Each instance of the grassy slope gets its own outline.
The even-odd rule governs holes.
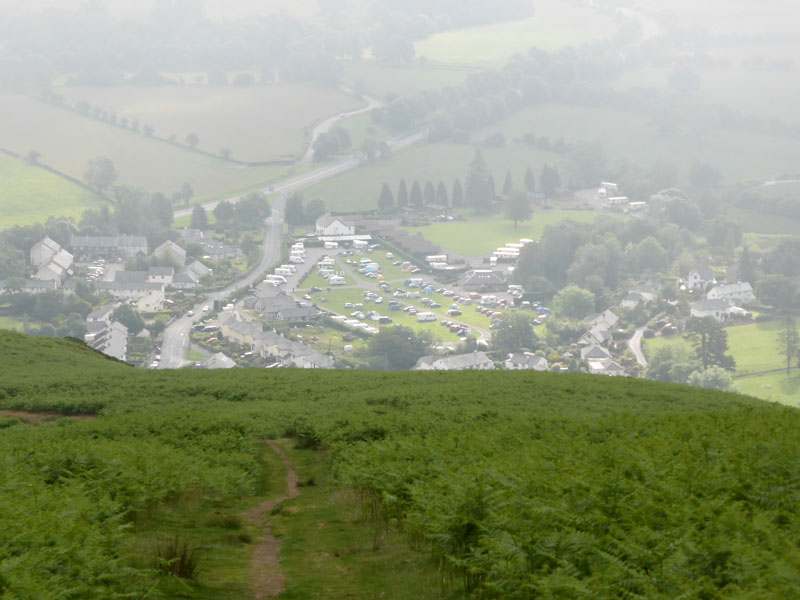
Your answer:
[[[35,339],[0,331],[0,349],[5,367],[0,378],[0,407],[59,408],[78,412],[104,404],[103,417],[95,422],[60,422],[25,431],[15,426],[0,432],[0,446],[10,442],[25,451],[4,453],[6,476],[37,492],[37,503],[46,507],[51,494],[71,491],[73,511],[60,514],[61,528],[72,537],[49,533],[59,549],[90,526],[76,477],[88,477],[94,490],[116,485],[124,493],[141,476],[152,494],[168,484],[189,486],[195,476],[203,493],[181,494],[152,511],[136,512],[134,532],[118,533],[139,562],[144,561],[155,540],[176,533],[202,542],[203,569],[190,585],[161,582],[162,596],[202,599],[244,597],[248,543],[240,534],[255,532],[218,526],[219,517],[276,493],[276,461],[267,457],[260,470],[252,461],[265,450],[256,440],[291,433],[307,443],[317,439],[330,448],[330,456],[287,448],[304,482],[312,476],[317,484],[275,517],[276,529],[285,539],[282,567],[289,579],[284,598],[319,598],[348,594],[358,597],[436,597],[436,577],[422,554],[411,553],[383,522],[360,518],[351,496],[334,493],[339,482],[354,484],[365,500],[392,480],[407,488],[386,487],[390,523],[392,501],[435,501],[419,505],[408,515],[410,532],[449,513],[471,488],[470,481],[493,482],[495,498],[510,508],[519,504],[525,527],[550,521],[525,518],[533,492],[558,523],[564,510],[584,511],[596,503],[557,508],[573,495],[603,498],[620,484],[620,520],[612,514],[598,517],[612,527],[607,535],[641,535],[644,514],[657,514],[653,492],[669,499],[671,516],[651,531],[653,544],[676,533],[709,544],[716,526],[749,528],[750,519],[730,520],[732,507],[745,500],[726,501],[738,476],[760,486],[768,475],[762,463],[788,457],[785,447],[800,415],[741,397],[637,380],[542,373],[401,373],[272,371],[186,372],[139,371],[108,361],[79,345],[61,340]],[[724,520],[705,506],[705,486],[694,495],[681,492],[683,482],[712,487],[727,511]],[[742,552],[766,552],[771,559],[757,564],[774,565],[774,557],[791,551],[773,539],[775,546],[752,541]],[[45,566],[69,559],[81,575],[94,545],[85,554],[41,557]],[[76,460],[60,486],[43,486],[39,483],[66,460]],[[747,590],[777,584],[773,576],[755,580],[737,571],[734,576]],[[12,527],[17,541],[37,530],[35,510],[24,534],[7,519],[20,517],[5,510],[4,527]],[[616,577],[615,565],[599,555],[591,576]],[[62,571],[38,570],[62,586],[71,580]],[[581,548],[600,543],[593,529],[580,535]],[[627,464],[624,479],[613,484],[617,460]],[[0,493],[0,504],[7,502],[17,487],[7,485]],[[578,483],[586,468],[593,473],[585,493]],[[118,565],[106,563],[104,578],[118,577]],[[760,535],[774,536],[767,512]],[[481,524],[492,539],[500,520]],[[693,513],[698,513],[706,526],[692,530]],[[669,597],[669,590],[651,588],[651,597]],[[509,523],[508,535],[517,537],[521,523]],[[80,448],[80,459],[64,457],[73,453],[61,445]],[[19,556],[22,566],[35,549],[33,545]],[[784,589],[797,589],[792,576],[782,581]],[[450,488],[455,478],[464,477],[465,488]],[[12,496],[24,512],[28,497]],[[16,584],[20,572],[12,568],[5,573]],[[127,590],[145,589],[133,578]],[[793,532],[796,519],[790,515],[787,526]],[[738,473],[732,480],[725,474],[730,467]],[[187,470],[173,484],[177,469]],[[656,492],[645,483],[652,476]],[[435,510],[428,518],[418,511]]]
[[[0,215],[0,230],[16,225],[25,225],[46,221],[47,217],[64,215],[77,218],[83,210],[90,207],[99,206],[99,202],[92,193],[46,170],[29,165],[24,161],[0,154]]]
[[[0,93],[0,133],[7,148],[22,154],[34,149],[41,153],[41,161],[76,178],[82,178],[89,161],[101,155],[109,157],[114,163],[119,176],[118,182],[141,186],[152,191],[173,192],[187,180],[193,186],[197,201],[209,200],[270,181],[283,172],[275,167],[241,168],[227,164],[218,159],[196,153],[79,116],[67,111],[49,106],[38,100],[15,94]]]

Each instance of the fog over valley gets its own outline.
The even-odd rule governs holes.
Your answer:
[[[0,0],[0,457],[0,598],[491,598],[797,598],[796,431],[800,393],[800,6],[789,0],[294,0]]]

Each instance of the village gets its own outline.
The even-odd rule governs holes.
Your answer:
[[[559,315],[558,297],[543,298],[524,287],[515,272],[521,256],[540,241],[519,237],[478,258],[461,256],[403,228],[402,219],[388,215],[321,215],[311,227],[283,238],[280,265],[273,265],[260,279],[222,298],[209,299],[212,291],[232,282],[214,280],[214,264],[243,257],[242,248],[221,241],[210,232],[186,227],[176,230],[176,237],[151,250],[143,236],[74,236],[66,249],[46,236],[30,249],[30,263],[37,273],[30,279],[4,282],[3,291],[35,295],[59,290],[72,295],[88,285],[102,302],[86,316],[84,340],[92,347],[116,359],[151,368],[161,367],[161,335],[175,317],[186,314],[193,319],[184,366],[209,369],[238,367],[361,368],[369,362],[370,338],[401,327],[425,336],[427,354],[415,357],[414,370],[523,369],[584,372],[613,376],[642,376],[648,364],[642,345],[643,339],[672,335],[682,329],[679,319],[712,317],[718,324],[741,323],[753,318],[747,308],[757,301],[751,283],[739,280],[737,264],[721,275],[706,267],[693,267],[685,278],[654,278],[618,290],[606,305],[569,316],[584,325],[555,340],[547,322]],[[599,211],[632,215],[647,208],[617,195],[617,185],[603,182],[591,198]],[[515,329],[517,347],[493,338],[499,329]],[[186,255],[188,243],[200,246],[194,257]],[[453,220],[451,216],[430,214],[434,222]],[[687,304],[680,318],[676,307]]]

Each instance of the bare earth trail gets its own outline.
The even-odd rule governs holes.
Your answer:
[[[285,584],[285,578],[280,570],[279,557],[281,542],[271,533],[271,524],[268,519],[270,513],[275,507],[284,502],[299,497],[297,474],[292,464],[280,446],[274,441],[269,441],[270,448],[282,459],[286,472],[286,491],[283,497],[265,502],[241,515],[247,522],[263,528],[263,534],[257,541],[257,546],[251,558],[251,572],[253,596],[256,600],[261,600],[275,597],[283,591]]]

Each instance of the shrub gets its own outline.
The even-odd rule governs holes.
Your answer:
[[[155,568],[159,571],[165,574],[170,574],[180,578],[189,579],[193,578],[197,570],[199,559],[199,552],[198,547],[184,539],[181,539],[176,536],[158,545],[156,549]]]

